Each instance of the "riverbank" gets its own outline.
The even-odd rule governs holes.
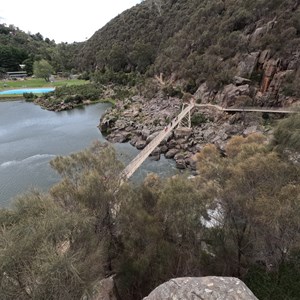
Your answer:
[[[0,102],[15,101],[17,101],[21,99],[25,99],[20,95],[0,95]]]
[[[72,110],[72,109],[81,107],[87,105],[95,104],[100,103],[108,103],[114,106],[116,102],[112,99],[101,99],[92,101],[90,100],[86,100],[75,102],[77,101],[69,102],[70,103],[51,101],[46,100],[43,98],[38,98],[32,101],[38,105],[42,108],[51,111],[58,112],[68,110]]]
[[[32,99],[34,103],[40,105],[41,107],[50,111],[59,111],[70,110],[78,107],[95,103],[109,103],[113,105],[115,104],[116,93],[111,87],[93,83],[83,85],[75,86],[77,85],[70,86],[58,87],[52,92],[44,94],[39,97],[32,95],[31,99]]]

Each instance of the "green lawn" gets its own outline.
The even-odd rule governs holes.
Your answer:
[[[49,87],[56,87],[66,85],[79,85],[88,83],[88,81],[75,79],[67,80],[58,80],[54,82],[47,82],[43,79],[35,78],[29,78],[31,79],[19,80],[11,80],[9,81],[5,80],[1,80],[0,83],[0,91],[9,89],[28,88]]]

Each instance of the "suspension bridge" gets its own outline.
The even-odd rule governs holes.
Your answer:
[[[273,113],[288,114],[297,113],[297,111],[291,109],[283,108],[242,107],[240,108],[224,108],[218,105],[210,104],[196,104],[194,100],[193,100],[188,103],[184,103],[181,111],[176,118],[171,121],[168,126],[161,130],[153,140],[129,163],[121,173],[120,177],[121,185],[122,184],[133,175],[133,174],[141,165],[154,150],[159,146],[161,142],[169,136],[175,127],[191,128],[191,113],[194,108],[205,109],[214,109],[225,112],[250,112]]]

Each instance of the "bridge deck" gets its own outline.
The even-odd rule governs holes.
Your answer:
[[[235,107],[224,108],[218,105],[208,104],[195,104],[196,107],[209,108],[215,108],[218,110],[228,112],[256,112],[275,113],[279,113],[286,114],[297,113],[297,111],[295,110],[283,108],[278,108],[258,107],[249,107],[233,108]]]

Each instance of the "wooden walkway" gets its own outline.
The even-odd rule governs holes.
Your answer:
[[[282,108],[277,108],[257,107],[249,107],[233,108],[235,107],[224,108],[218,105],[208,104],[195,104],[195,107],[206,108],[214,108],[221,111],[228,112],[250,112],[275,113],[288,114],[297,113],[298,111],[290,109]]]

